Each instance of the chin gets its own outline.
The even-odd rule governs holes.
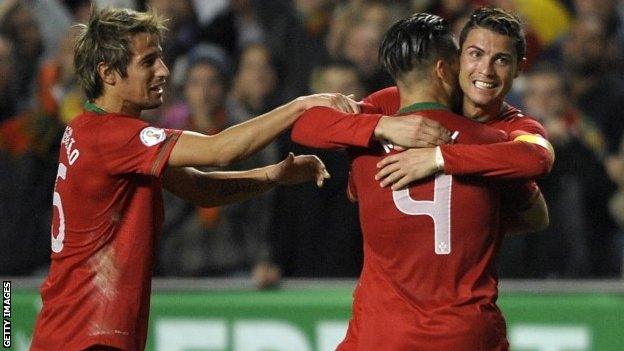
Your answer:
[[[468,95],[469,100],[470,100],[475,104],[481,106],[487,106],[498,101],[498,97],[490,94],[484,94],[479,93],[475,94],[472,94]]]
[[[161,100],[157,101],[153,101],[149,102],[145,105],[143,109],[145,110],[158,108],[159,107],[163,104],[163,101]]]

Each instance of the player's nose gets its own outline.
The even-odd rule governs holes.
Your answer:
[[[156,71],[156,76],[165,78],[169,77],[170,73],[169,69],[168,68],[162,59],[158,59]]]

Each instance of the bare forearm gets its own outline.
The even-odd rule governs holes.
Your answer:
[[[263,193],[276,185],[292,185],[310,181],[316,181],[317,186],[321,186],[330,176],[321,160],[313,155],[303,155],[295,156],[291,152],[285,159],[278,163],[251,170],[234,172],[213,172],[205,173],[189,167],[168,167],[163,178],[163,184],[166,189],[178,196],[197,205],[209,207],[245,200]]]
[[[295,100],[267,113],[240,124],[231,127],[213,136],[208,136],[197,133],[185,132],[180,137],[169,158],[169,165],[174,167],[187,166],[223,166],[247,157],[263,148],[293,123],[306,108],[305,104],[299,100]]]
[[[231,127],[218,134],[219,138],[215,146],[224,159],[223,162],[228,163],[246,158],[252,154],[260,150],[266,146],[285,130],[290,127],[305,110],[306,108],[304,103],[298,100],[294,100],[271,111],[248,121]]]
[[[270,180],[267,174],[269,168],[274,166],[268,166],[247,171],[233,172],[201,172],[197,170],[189,168],[168,169],[165,178],[165,187],[170,191],[176,195],[199,206],[206,207],[218,206],[246,200],[259,195],[269,190],[277,184]]]

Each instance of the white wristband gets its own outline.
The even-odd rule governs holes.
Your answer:
[[[441,150],[440,146],[436,146],[435,151],[435,161],[438,171],[444,171],[444,159]]]

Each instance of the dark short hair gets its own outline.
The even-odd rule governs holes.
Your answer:
[[[510,37],[514,43],[514,47],[516,52],[517,62],[519,62],[525,57],[526,51],[526,40],[524,31],[520,20],[516,15],[499,8],[493,8],[485,7],[474,10],[471,14],[468,21],[462,29],[459,41],[461,49],[471,29],[480,28],[489,30],[496,33]]]
[[[97,67],[100,62],[106,63],[123,77],[127,77],[127,66],[131,59],[132,55],[130,47],[132,36],[141,33],[151,33],[162,37],[165,30],[164,19],[153,12],[139,12],[129,9],[107,8],[99,10],[92,6],[91,16],[87,25],[81,24],[76,25],[81,30],[77,38],[74,55],[74,67],[78,78],[89,100],[99,97],[103,92],[103,83],[97,71]]]
[[[452,31],[447,21],[439,16],[426,13],[416,13],[409,17],[401,20],[392,25],[385,34],[379,49],[379,60],[383,68],[388,71],[395,80],[405,73],[415,70],[423,72],[428,69],[439,59],[450,61],[457,59],[457,47],[453,39]]]

